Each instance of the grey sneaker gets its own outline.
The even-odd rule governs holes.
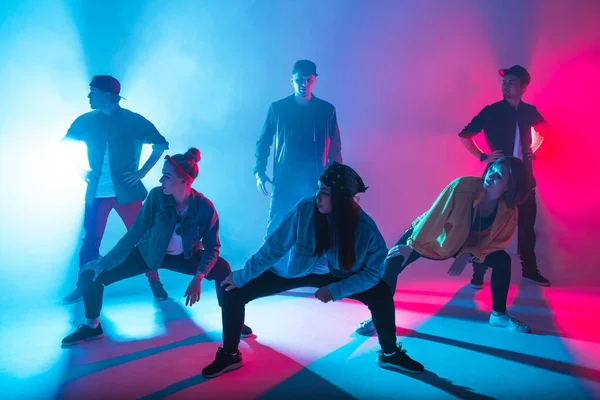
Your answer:
[[[376,333],[376,330],[371,317],[369,319],[362,321],[358,326],[355,331],[358,334],[367,336],[371,336]]]
[[[70,293],[65,297],[64,296],[63,303],[66,304],[73,304],[78,302],[82,300],[82,289],[78,286]]]
[[[495,316],[493,312],[490,315],[489,324],[495,327],[503,328],[517,332],[524,333],[530,333],[530,328],[523,323],[507,313]]]

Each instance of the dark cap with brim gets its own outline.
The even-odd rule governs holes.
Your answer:
[[[294,64],[293,68],[292,75],[296,73],[303,75],[311,75],[318,76],[316,69],[316,64],[313,62],[309,60],[299,60]]]
[[[120,94],[121,85],[119,81],[115,78],[109,75],[95,75],[89,85],[90,86],[105,92],[110,93],[117,95],[122,98],[123,98]]]
[[[506,69],[501,69],[497,71],[503,77],[507,75],[517,76],[521,81],[523,83],[527,85],[530,83],[531,78],[529,72],[523,67],[519,65],[515,65]]]

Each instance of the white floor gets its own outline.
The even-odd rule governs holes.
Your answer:
[[[491,327],[487,323],[491,300],[488,281],[483,290],[476,292],[469,288],[470,270],[458,278],[446,277],[446,264],[418,261],[401,275],[395,298],[398,337],[410,356],[424,364],[427,372],[413,376],[380,369],[375,363],[378,338],[357,336],[353,331],[357,323],[368,316],[367,308],[354,300],[323,304],[312,297],[313,289],[301,289],[251,303],[247,309],[247,322],[257,335],[240,345],[246,365],[241,369],[212,380],[203,379],[201,369],[211,362],[220,343],[220,310],[216,303],[212,282],[205,283],[200,304],[188,309],[184,306],[183,295],[189,278],[165,271],[161,276],[173,300],[155,304],[143,277],[116,284],[106,290],[102,322],[106,338],[65,350],[60,348],[60,340],[80,323],[83,316],[82,303],[63,307],[56,298],[43,304],[32,294],[32,303],[2,304],[0,333],[0,385],[3,399],[211,398],[416,398],[583,399],[600,398],[600,325],[597,311],[600,307],[598,292],[561,289],[559,285],[544,289],[522,281],[515,268],[509,300],[511,313],[532,326],[533,334],[518,334]]]

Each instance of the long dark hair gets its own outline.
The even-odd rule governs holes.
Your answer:
[[[356,261],[355,244],[355,238],[360,212],[360,208],[353,198],[347,198],[337,191],[331,190],[332,213],[328,215],[320,213],[316,207],[315,202],[315,226],[316,244],[315,255],[321,255],[326,251],[333,247],[337,247],[339,266],[342,271],[349,272]]]
[[[484,179],[487,171],[495,166],[506,166],[509,173],[509,178],[506,191],[503,195],[506,205],[509,208],[517,207],[526,201],[531,186],[530,175],[522,160],[518,158],[510,156],[505,156],[498,159],[487,168],[483,175]]]

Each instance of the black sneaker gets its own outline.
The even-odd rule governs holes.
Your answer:
[[[524,272],[522,276],[523,278],[524,279],[534,283],[540,286],[548,287],[552,285],[551,284],[550,281],[540,274],[538,270],[534,270],[536,271],[533,273],[526,273]]]
[[[402,349],[401,343],[400,346],[394,354],[388,356],[384,354],[381,350],[378,353],[377,364],[383,368],[401,371],[403,372],[416,374],[421,373],[424,371],[423,365],[416,361],[411,359],[406,353],[406,350]]]
[[[482,289],[484,285],[483,280],[483,276],[477,276],[474,274],[472,279],[470,282],[470,287],[476,290],[478,290]]]
[[[102,328],[100,324],[96,328],[92,328],[87,325],[83,324],[78,326],[78,329],[73,333],[69,335],[62,340],[62,347],[67,347],[71,346],[87,341],[95,340],[104,337]]]
[[[219,347],[215,359],[209,366],[205,367],[202,371],[203,376],[207,378],[212,378],[217,377],[229,371],[235,370],[240,368],[243,366],[242,353],[238,350],[235,354],[230,354],[225,352],[222,347]]]
[[[248,326],[244,324],[242,328],[241,334],[241,338],[247,338],[252,336],[253,334],[253,333],[252,329]]]
[[[168,299],[168,294],[165,290],[161,282],[159,281],[149,281],[150,285],[155,301],[163,301],[167,299]]]
[[[82,291],[81,287],[78,286],[70,293],[65,297],[64,296],[63,303],[66,304],[72,304],[82,300]]]

